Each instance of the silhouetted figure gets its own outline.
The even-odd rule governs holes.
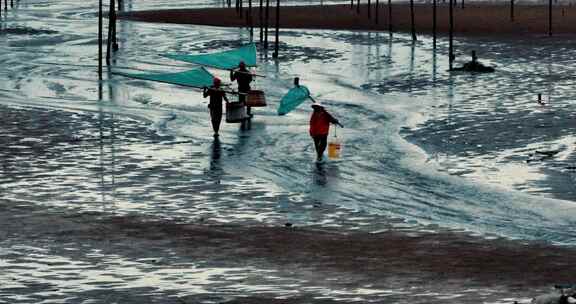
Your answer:
[[[470,61],[466,63],[462,66],[463,67],[457,68],[452,69],[458,71],[479,72],[483,72],[481,73],[489,72],[493,72],[496,70],[492,67],[486,66],[479,62],[475,51],[472,51],[472,56],[471,61]]]
[[[538,102],[538,104],[543,106],[547,104],[547,102],[545,102],[542,98],[542,94],[539,93],[538,96],[537,104]]]
[[[220,184],[222,176],[224,173],[220,160],[221,156],[221,145],[219,137],[215,137],[213,142],[211,151],[209,168],[206,174],[213,180],[215,184]]]
[[[222,101],[224,100],[228,102],[225,92],[220,88],[221,83],[220,79],[215,77],[213,80],[213,85],[209,88],[203,87],[203,98],[210,96],[210,101],[208,106],[210,111],[211,121],[214,132],[214,136],[216,137],[220,134],[218,134],[223,112],[222,106]]]
[[[555,288],[561,292],[556,292],[545,294],[538,296],[534,297],[531,301],[531,303],[536,304],[572,304],[576,303],[576,293],[572,284],[565,284],[561,285],[555,285]]]
[[[238,93],[247,93],[251,90],[250,84],[253,80],[253,76],[247,69],[245,64],[242,60],[238,65],[238,70],[234,71],[235,70],[230,70],[230,77],[231,81],[237,81],[238,87]],[[246,98],[246,94],[242,94],[238,96],[240,102],[245,102]]]
[[[246,101],[247,95],[251,89],[250,84],[253,80],[253,76],[247,68],[244,62],[240,61],[238,68],[239,69],[235,71],[230,69],[230,77],[231,81],[236,81],[238,85],[239,98],[239,102],[245,103]],[[242,122],[241,129],[249,128],[250,119],[252,115],[251,112],[251,107],[248,106],[246,112],[248,116],[247,122],[246,124],[246,120]]]

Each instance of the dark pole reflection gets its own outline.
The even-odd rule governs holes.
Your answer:
[[[436,87],[437,75],[437,53],[435,47],[433,50],[432,56],[433,54],[432,61],[432,76],[433,86]]]
[[[99,105],[98,112],[99,152],[99,180],[102,204],[109,202],[114,203],[115,199],[115,169],[116,165],[115,152],[115,136],[116,130],[114,114],[110,113],[107,113],[104,108],[103,91],[103,82],[99,82]],[[108,92],[110,101],[115,99],[115,89],[110,80],[110,69],[108,69]]]
[[[409,92],[411,93],[413,89],[414,70],[415,68],[415,45],[414,40],[411,44],[410,56],[409,71]]]
[[[449,73],[448,88],[447,92],[448,106],[447,124],[447,129],[446,136],[443,141],[445,144],[444,153],[445,151],[446,164],[446,168],[451,169],[452,167],[450,163],[450,159],[451,149],[453,145],[453,142],[451,138],[452,134],[453,124],[452,119],[453,114],[454,92],[454,82],[452,73]]]
[[[100,182],[101,198],[103,204],[105,201],[105,186],[104,173],[105,169],[104,162],[104,113],[102,107],[99,107],[98,118],[99,126],[98,124],[99,130],[99,147],[100,155],[99,153],[100,178]]]
[[[339,168],[337,164],[328,162],[329,163],[325,163],[318,162],[313,165],[312,170],[312,179],[313,185],[325,187],[329,187],[334,186],[334,183],[338,181],[339,177]]]

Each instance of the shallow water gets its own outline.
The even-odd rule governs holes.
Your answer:
[[[472,49],[477,51],[481,61],[498,67],[495,74],[474,75],[447,73],[447,39],[441,38],[436,52],[428,36],[412,44],[408,35],[362,32],[295,30],[281,30],[280,59],[274,62],[270,53],[260,52],[259,78],[253,87],[266,89],[269,107],[256,109],[252,131],[241,132],[236,124],[223,124],[220,140],[212,138],[205,101],[197,90],[124,78],[105,72],[105,80],[98,86],[95,6],[69,1],[25,1],[2,17],[4,39],[0,45],[0,102],[11,107],[2,109],[15,123],[2,129],[2,201],[16,205],[35,205],[65,212],[101,212],[113,215],[140,214],[184,222],[238,223],[332,227],[378,231],[389,228],[448,229],[487,237],[502,236],[513,239],[543,241],[572,246],[576,244],[576,213],[573,164],[572,106],[573,42],[567,38],[533,38],[537,40],[456,39],[457,65],[463,63]],[[160,57],[163,52],[207,52],[223,50],[249,41],[249,33],[243,29],[119,22],[120,49],[111,70],[181,71],[192,66]],[[344,146],[342,158],[318,165],[313,162],[313,148],[307,132],[309,109],[306,105],[284,117],[275,116],[279,98],[289,89],[295,75],[347,128],[337,130]],[[136,275],[157,270],[103,254],[97,258],[108,263],[113,272],[134,274],[134,280],[122,278],[122,286],[139,287]],[[15,283],[8,288],[21,288],[29,274],[25,269],[34,269],[32,276],[66,276],[67,269],[43,274],[39,265],[22,265],[22,270],[8,274]],[[190,7],[189,2],[159,1],[127,1],[127,9]],[[76,288],[89,291],[93,281],[109,280],[112,288],[117,282],[109,273],[98,268],[86,278],[75,279]],[[274,272],[269,279],[247,287],[231,282],[221,289],[259,288],[259,292],[291,293],[276,290]],[[0,244],[8,263],[28,254],[28,250],[6,241]],[[362,290],[324,290],[320,287],[307,287],[320,297],[353,297]],[[160,289],[179,290],[178,282],[162,283],[169,273],[162,273],[152,278]],[[209,268],[183,274],[183,278],[218,276],[219,269]],[[53,256],[45,252],[43,261],[70,259],[78,267],[92,267],[73,257]],[[535,151],[560,151],[551,158],[541,158]],[[37,295],[36,303],[50,303],[51,294]],[[550,104],[538,106],[535,94],[541,93]],[[267,270],[236,269],[246,276]],[[365,293],[381,295],[389,293],[365,288]],[[217,2],[196,2],[195,6],[221,5]],[[226,71],[212,71],[225,79]],[[198,294],[206,284],[198,281]],[[17,299],[25,304],[30,298]]]
[[[196,91],[180,87],[134,80],[106,74],[100,101],[96,82],[94,20],[89,7],[77,7],[61,1],[56,4],[47,2],[33,2],[9,12],[3,24],[4,28],[25,28],[48,31],[26,35],[7,34],[1,59],[6,67],[1,74],[5,102],[102,112],[92,121],[101,128],[77,134],[72,130],[63,131],[66,135],[92,140],[103,133],[110,139],[83,156],[87,164],[101,157],[100,170],[105,179],[114,180],[108,187],[89,187],[72,196],[80,209],[103,205],[102,199],[112,201],[118,212],[144,210],[169,216],[168,211],[187,213],[179,201],[188,197],[180,192],[192,181],[204,182],[207,169],[211,175],[235,176],[230,188],[225,180],[219,181],[226,199],[242,198],[244,192],[261,192],[270,203],[319,201],[422,223],[518,238],[573,243],[573,203],[548,198],[572,199],[571,174],[557,174],[558,181],[548,182],[546,171],[563,171],[571,165],[570,130],[570,78],[572,41],[565,39],[549,39],[534,47],[529,39],[512,42],[484,39],[461,39],[456,42],[458,55],[475,48],[483,62],[498,66],[498,73],[481,75],[451,74],[446,72],[446,41],[441,39],[437,52],[431,51],[431,40],[426,36],[413,44],[405,35],[377,33],[283,30],[280,61],[273,61],[270,55],[262,51],[258,72],[268,76],[258,80],[254,86],[266,89],[270,106],[257,110],[253,130],[241,133],[235,124],[225,124],[220,144],[211,139],[204,101]],[[249,41],[248,31],[222,28],[119,22],[119,34],[121,46],[112,69],[181,70],[190,66],[159,57],[158,53],[179,51],[183,52],[216,51]],[[274,110],[278,99],[290,86],[293,76],[300,76],[316,98],[322,100],[347,126],[339,134],[344,140],[343,158],[318,167],[311,162],[312,147],[306,131],[309,111],[305,106],[285,117],[277,117]],[[135,136],[115,127],[116,118],[112,112],[151,122],[150,129],[160,144],[152,148],[129,141]],[[25,199],[46,203],[46,192],[67,193],[67,189],[56,184],[14,180],[11,189],[22,189],[22,183],[28,183],[40,190]],[[127,156],[138,162],[137,168],[154,168],[155,174],[145,177],[137,170],[119,176],[111,165],[122,166]],[[527,156],[537,150],[563,149],[562,160],[526,162]],[[59,172],[53,172],[67,187],[77,187],[78,168],[66,166]],[[509,210],[515,211],[514,221],[532,223],[520,230],[510,225]],[[551,104],[540,108],[535,102],[536,92],[542,92]],[[424,155],[419,148],[406,143],[398,134],[400,128],[404,137],[423,146],[431,156]],[[166,200],[169,207],[159,209],[147,202],[152,196],[155,201]],[[22,200],[20,191],[10,190],[4,197]],[[501,190],[479,185],[485,181],[503,186]],[[510,189],[518,189],[530,194],[543,193],[546,198],[524,195]],[[69,206],[66,199],[53,199],[50,204]],[[435,169],[471,179],[453,178]],[[155,1],[141,10],[160,5],[161,1]],[[29,166],[38,170],[35,158]],[[172,114],[178,115],[176,121],[167,119]],[[214,162],[209,155],[221,155]]]

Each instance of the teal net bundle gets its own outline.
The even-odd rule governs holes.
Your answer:
[[[203,67],[198,68],[187,71],[172,73],[162,73],[150,74],[136,73],[114,72],[114,74],[132,78],[162,82],[166,83],[198,88],[207,87],[211,86],[213,82],[214,76],[210,73]]]
[[[215,53],[194,55],[184,54],[163,54],[162,56],[176,60],[192,63],[215,68],[227,70],[237,68],[240,62],[243,61],[247,67],[255,67],[257,58],[256,53],[256,47],[254,43],[250,43],[236,49]]]
[[[301,86],[290,89],[282,98],[279,106],[277,111],[279,115],[284,115],[288,113],[296,108],[301,104],[308,98],[310,97],[310,93],[307,87],[301,85]]]

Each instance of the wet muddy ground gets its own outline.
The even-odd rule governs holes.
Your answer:
[[[51,196],[40,188],[28,187],[30,201],[4,196],[0,202],[0,264],[2,268],[0,292],[0,303],[352,303],[360,302],[389,303],[511,303],[515,300],[525,302],[531,297],[550,290],[550,282],[570,282],[575,249],[476,236],[434,227],[402,228],[403,221],[332,206],[309,203],[293,204],[280,211],[269,201],[268,213],[262,207],[260,220],[233,218],[223,210],[199,217],[190,216],[146,215],[142,212],[122,214],[115,209],[113,200],[92,201],[81,197],[80,188],[59,194],[69,196],[68,205],[48,208],[37,204],[37,195],[49,202]],[[6,179],[16,177],[23,184],[58,184],[58,173],[73,167],[80,170],[90,157],[100,157],[101,143],[113,140],[100,134],[103,125],[110,126],[110,119],[104,124],[99,114],[2,107],[1,129],[4,144],[1,150],[4,178],[3,193],[10,189]],[[143,149],[153,149],[168,139],[148,131],[146,122],[116,117],[114,125],[119,134],[113,139],[124,146],[144,145]],[[148,172],[150,176],[167,173],[129,154],[130,149],[118,149],[114,154],[124,164],[115,168],[116,186],[122,193],[122,177]],[[193,204],[224,203],[218,193],[221,185],[206,177],[186,184],[192,190],[206,195]],[[263,193],[250,189],[243,191],[244,201],[234,207],[236,215],[249,214]],[[317,224],[291,225],[283,212],[314,212]],[[90,180],[89,176],[103,176],[98,168],[86,168],[75,176],[95,183],[94,187],[105,187],[98,178]]]
[[[282,30],[279,61],[259,47],[258,87],[266,88],[269,106],[258,110],[251,132],[241,132],[234,124],[224,124],[219,141],[212,138],[205,104],[198,91],[116,77],[106,72],[103,97],[97,98],[95,7],[92,3],[19,1],[28,5],[12,10],[0,24],[7,43],[1,44],[0,101],[10,106],[0,106],[0,303],[479,303],[514,303],[549,291],[553,284],[571,282],[575,231],[573,202],[556,198],[574,199],[569,169],[573,160],[573,142],[570,132],[572,101],[572,42],[565,38],[506,40],[458,37],[457,43],[458,65],[464,62],[471,50],[477,50],[482,62],[499,67],[492,75],[453,75],[445,71],[447,42],[443,37],[433,52],[430,37],[422,36],[413,44],[408,35],[371,32]],[[246,30],[122,21],[118,26],[121,47],[112,70],[171,71],[189,67],[158,56],[163,52],[214,52],[241,45],[250,39]],[[295,75],[345,123],[343,159],[316,165],[307,131],[308,106],[279,119],[274,111],[279,98],[291,86]],[[130,9],[172,8],[223,4],[158,0],[125,2]],[[530,158],[538,151],[559,151],[549,159]],[[533,101],[539,91],[551,102],[543,108]],[[497,190],[484,187],[484,181],[504,186]],[[545,242],[568,244],[573,247],[553,246]]]

